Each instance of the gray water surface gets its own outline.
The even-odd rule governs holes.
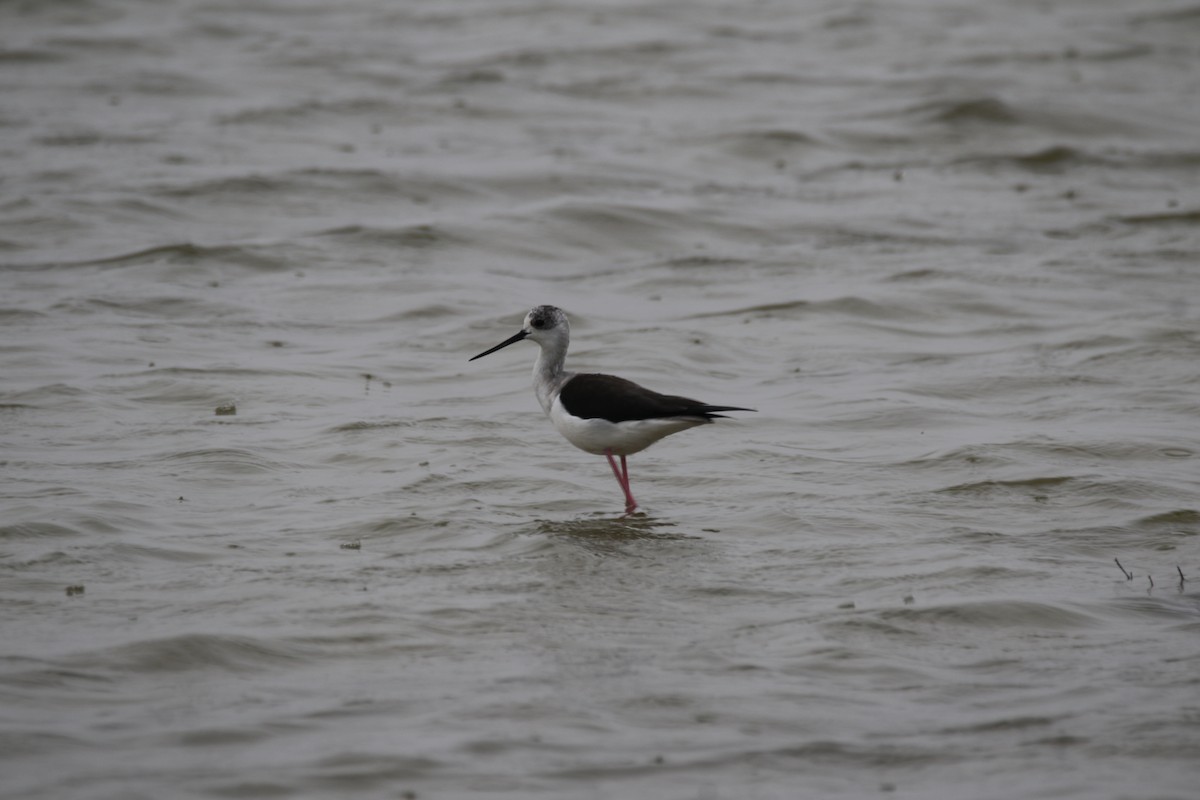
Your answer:
[[[0,18],[0,792],[5,798],[470,797],[754,800],[813,797],[1014,798],[1193,798],[1200,775],[1200,45],[1200,6],[1165,1],[627,2],[80,0],[3,3]],[[542,416],[528,382],[535,347],[522,343],[468,365],[467,358],[513,334],[530,305],[556,303],[572,316],[571,368],[616,373],[664,391],[759,411],[671,437],[629,461],[641,513],[629,517],[605,461],[569,447]]]

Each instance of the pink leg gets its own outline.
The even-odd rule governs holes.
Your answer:
[[[626,456],[622,455],[620,458],[623,478],[624,488],[627,500],[627,506],[626,513],[630,513],[637,508],[637,504],[632,495],[627,466]]]
[[[621,465],[619,469],[611,451],[612,450],[606,450],[605,454],[616,479],[621,487],[626,499],[626,514],[630,513],[637,508],[637,504],[632,495],[629,483],[626,458],[623,454],[621,457]]]

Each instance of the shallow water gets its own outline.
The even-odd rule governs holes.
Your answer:
[[[0,604],[0,795],[19,798],[314,797],[792,798],[796,797],[1189,798],[1200,775],[1200,468],[1200,104],[1200,8],[1176,2],[543,2],[125,2],[6,3],[0,13],[0,332]],[[570,448],[541,415],[528,384],[534,347],[521,344],[468,365],[465,359],[511,335],[533,303],[560,304],[572,316],[574,368],[615,372],[663,390],[759,410],[671,438],[629,460],[642,513],[627,519],[606,462]]]

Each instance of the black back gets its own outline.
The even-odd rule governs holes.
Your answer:
[[[585,419],[603,419],[614,422],[676,417],[692,417],[709,421],[724,416],[716,412],[753,410],[738,407],[709,405],[685,397],[660,394],[625,379],[603,374],[577,374],[562,387],[560,399],[565,409],[574,416]]]

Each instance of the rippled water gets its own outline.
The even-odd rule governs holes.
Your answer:
[[[607,2],[603,0],[386,2],[29,0],[0,7],[0,498],[0,795],[17,798],[307,797],[790,798],[799,797],[1192,798],[1200,770],[1200,248],[1200,6],[1186,2]],[[541,415],[528,383],[535,348],[521,344],[469,365],[465,359],[510,335],[535,303],[564,306],[576,334],[570,364],[760,413],[677,435],[629,461],[642,513],[628,518],[605,461],[567,446]]]

